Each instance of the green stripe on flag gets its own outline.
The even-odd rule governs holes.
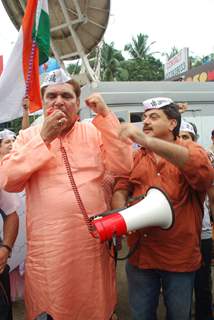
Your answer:
[[[34,25],[32,37],[36,40],[36,42],[39,49],[39,65],[41,65],[45,63],[48,59],[49,58],[50,44],[50,22],[49,15],[43,10],[41,10],[38,26],[37,33],[35,29],[35,23]]]

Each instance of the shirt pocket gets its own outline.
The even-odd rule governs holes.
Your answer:
[[[86,170],[90,168],[94,168],[100,166],[102,162],[102,158],[101,151],[99,147],[92,144],[85,143],[81,143],[81,145],[76,148],[78,149],[74,148],[79,151],[71,150],[70,149],[70,153],[68,149],[68,157],[70,162],[71,160],[71,164],[72,168],[77,170],[79,169]]]

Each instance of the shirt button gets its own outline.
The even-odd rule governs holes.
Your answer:
[[[148,234],[145,234],[143,235],[145,239],[146,238],[148,237]]]
[[[157,176],[160,176],[160,173],[157,173]]]

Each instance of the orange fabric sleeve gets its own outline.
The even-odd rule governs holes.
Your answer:
[[[5,156],[2,163],[3,168],[8,178],[8,180],[4,189],[9,192],[19,192],[23,190],[26,183],[33,173],[41,167],[48,161],[52,159],[53,155],[49,150],[38,132],[35,131],[34,128],[30,128],[23,131],[21,130],[14,144],[12,152]]]
[[[212,184],[212,182],[214,178],[214,170],[209,160],[206,152],[199,144],[195,143],[189,143],[184,146],[187,147],[189,151],[189,157],[181,171],[184,175],[188,182],[191,186],[194,189],[198,191],[204,191],[208,189]]]
[[[132,150],[131,146],[121,141],[118,136],[118,131],[120,127],[120,123],[114,113],[110,112],[106,117],[100,116],[102,115],[97,115],[92,122],[101,134],[101,138],[102,142],[101,149],[102,150],[104,163],[107,170],[112,173],[113,176],[116,177],[120,176],[125,177],[129,175],[131,171],[133,163]]]
[[[118,190],[130,190],[131,188],[130,184],[129,177],[119,177],[115,179],[114,192],[116,192]],[[133,167],[133,169],[140,160],[141,160],[142,154],[142,149],[138,149],[140,150],[134,150],[132,154],[133,158],[133,163],[134,161]]]

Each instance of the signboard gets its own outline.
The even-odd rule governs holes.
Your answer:
[[[172,78],[181,74],[187,71],[188,71],[188,48],[183,48],[181,51],[169,60],[167,62],[164,66],[164,70],[165,80],[168,79]]]

